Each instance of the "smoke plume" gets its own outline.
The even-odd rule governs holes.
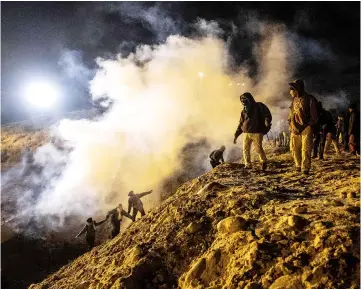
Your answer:
[[[228,153],[241,145],[233,146],[233,135],[238,124],[241,108],[239,95],[248,91],[259,101],[264,102],[272,111],[274,127],[279,130],[286,116],[290,101],[286,84],[293,78],[300,52],[289,32],[283,25],[264,23],[258,23],[257,28],[253,27],[252,33],[257,35],[257,40],[253,44],[252,55],[257,65],[256,73],[251,77],[250,68],[246,65],[236,68],[229,51],[229,40],[221,40],[222,29],[213,21],[199,20],[198,25],[202,36],[191,38],[175,35],[168,37],[165,42],[158,45],[139,45],[134,52],[125,57],[120,54],[108,59],[100,58],[96,59],[98,70],[88,85],[93,99],[108,99],[113,105],[107,112],[96,120],[62,120],[53,133],[73,149],[52,153],[50,147],[37,151],[36,160],[42,163],[48,181],[36,198],[33,213],[40,218],[52,215],[58,216],[56,223],[61,226],[69,215],[83,218],[102,215],[119,203],[127,204],[127,192],[134,190],[136,194],[153,188],[153,195],[144,198],[146,210],[160,202],[162,194],[169,195],[175,188],[171,181],[177,178],[177,184],[187,178],[196,176],[210,169],[208,154],[222,145],[226,146],[225,160]],[[67,163],[53,172],[56,160]],[[44,152],[58,157],[44,160]]]

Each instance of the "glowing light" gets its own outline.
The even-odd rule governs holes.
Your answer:
[[[242,82],[242,86],[245,86],[244,82],[243,84]]]
[[[198,72],[198,76],[201,78],[205,77],[204,76],[204,73],[202,72]]]
[[[27,100],[30,104],[39,108],[43,108],[44,109],[49,108],[53,106],[57,100],[59,96],[59,91],[56,85],[50,83],[44,82],[34,82],[29,84],[29,85],[25,87],[25,96]]]
[[[241,85],[239,84],[241,83],[237,83],[237,86]]]
[[[232,83],[229,83],[229,86],[232,86]]]

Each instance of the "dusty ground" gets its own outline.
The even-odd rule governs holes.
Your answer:
[[[294,171],[291,155],[287,152],[269,153],[270,164],[267,172],[262,172],[257,169],[247,170],[241,164],[227,163],[181,186],[174,195],[123,231],[120,236],[97,247],[63,267],[40,283],[32,285],[31,289],[94,288],[125,288],[129,289],[174,288],[222,288],[226,289],[239,288],[253,289],[258,288],[282,289],[313,288],[343,288],[352,289],[359,288],[360,260],[360,194],[360,161],[357,157],[330,156],[324,161],[313,160],[310,176],[304,176]]]

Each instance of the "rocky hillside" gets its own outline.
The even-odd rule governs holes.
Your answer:
[[[241,288],[252,289],[261,288],[280,289],[317,288],[330,289],[341,288],[354,289],[359,288],[360,274],[360,166],[358,157],[328,156],[325,161],[314,160],[311,175],[304,176],[294,171],[291,155],[287,152],[270,153],[270,165],[267,172],[262,172],[255,168],[247,171],[242,164],[226,163],[181,186],[174,195],[133,223],[116,238],[102,244],[63,267],[40,283],[31,285],[31,289],[49,288],[58,289],[114,288],[140,289],[165,288],[199,289],[203,288],[222,289]]]

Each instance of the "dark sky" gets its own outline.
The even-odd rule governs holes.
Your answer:
[[[332,62],[310,57],[311,61],[305,61],[299,68],[298,74],[307,79],[310,88],[320,93],[333,93],[341,89],[347,92],[352,99],[359,98],[360,20],[360,2],[1,2],[1,9],[1,61],[2,123],[26,119],[29,115],[39,113],[27,107],[21,99],[21,88],[27,80],[36,77],[44,77],[60,84],[63,90],[63,101],[58,109],[66,111],[89,107],[86,81],[91,77],[95,64],[94,60],[96,56],[109,57],[118,52],[129,53],[139,44],[155,44],[163,41],[171,34],[177,33],[188,36],[194,33],[192,24],[199,18],[217,21],[226,33],[231,31],[231,24],[242,26],[246,20],[254,17],[259,20],[283,23],[294,34],[312,43],[313,41],[330,50],[335,57]],[[251,43],[246,35],[239,35],[233,39],[230,47],[235,60],[239,65],[243,62],[252,63],[253,59],[246,59],[250,55]],[[60,63],[65,55],[73,55],[83,65],[87,73],[78,76],[69,74]]]

